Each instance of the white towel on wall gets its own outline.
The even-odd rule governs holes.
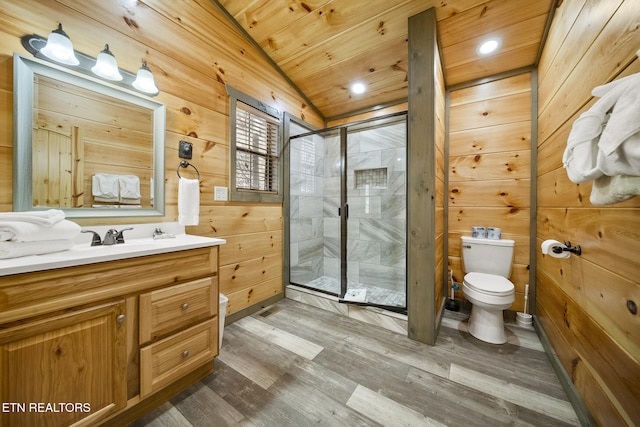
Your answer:
[[[35,241],[31,242],[0,242],[0,259],[14,258],[32,255],[40,255],[50,253],[58,252],[70,249],[74,244],[72,240],[68,239],[62,240]]]
[[[96,173],[92,178],[92,193],[94,200],[102,202],[119,202],[119,177],[118,175],[102,173]]]
[[[199,179],[188,179],[180,177],[179,179],[178,196],[178,221],[180,225],[198,225],[199,221],[200,199]]]
[[[65,215],[62,210],[52,209],[44,211],[16,212],[0,212],[0,221],[14,221],[27,222],[35,224],[39,224],[45,226],[51,226],[65,219]]]
[[[4,221],[0,220],[0,241],[37,241],[73,239],[80,234],[81,230],[80,226],[74,222],[67,220],[61,221],[51,226],[37,224],[19,221]]]
[[[582,114],[573,124],[563,156],[563,164],[571,181],[581,183],[596,179],[602,176],[629,175],[640,176],[640,72],[592,89],[592,94],[600,98],[590,109]]]
[[[619,175],[614,177],[606,176],[602,176],[594,181],[590,198],[590,202],[594,205],[605,205],[618,203],[627,200],[640,194],[640,176]]]

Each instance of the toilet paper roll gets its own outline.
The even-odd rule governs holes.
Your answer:
[[[541,245],[542,251],[543,254],[551,256],[557,258],[567,258],[570,256],[570,252],[564,251],[557,253],[553,251],[554,247],[566,248],[567,246],[563,243],[556,240],[549,239],[544,241]]]

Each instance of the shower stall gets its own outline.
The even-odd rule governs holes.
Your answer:
[[[375,306],[406,314],[406,208],[407,204],[406,177],[407,130],[406,114],[399,114],[333,128],[311,131],[292,121],[289,128],[288,163],[288,211],[289,261],[289,283],[336,296],[341,302]]]

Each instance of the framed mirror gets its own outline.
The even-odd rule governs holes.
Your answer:
[[[164,216],[164,161],[166,109],[164,104],[137,93],[37,58],[29,58],[14,53],[14,132],[13,199],[14,211],[62,209],[69,218]]]

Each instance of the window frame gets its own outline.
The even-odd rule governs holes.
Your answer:
[[[229,167],[229,201],[244,201],[262,203],[282,203],[283,199],[283,145],[283,114],[275,108],[268,105],[226,84],[226,90],[229,97],[229,156],[230,160]],[[276,139],[277,147],[277,156],[276,163],[277,171],[274,176],[277,181],[275,191],[269,191],[242,189],[237,189],[237,172],[236,168],[237,156],[237,140],[236,136],[237,132],[237,111],[239,107],[238,101],[268,116],[278,122],[278,127]]]

